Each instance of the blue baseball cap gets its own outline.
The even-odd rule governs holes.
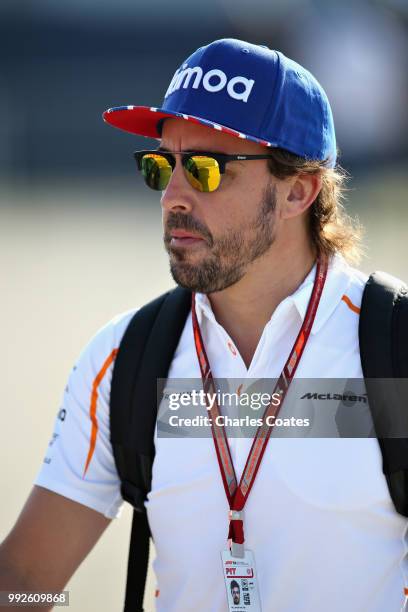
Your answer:
[[[176,71],[165,94],[162,107],[122,106],[111,108],[103,113],[104,120],[111,125],[128,132],[149,137],[160,138],[160,128],[164,118],[177,117],[271,147],[280,147],[306,159],[322,161],[328,167],[334,167],[336,162],[336,140],[332,113],[326,93],[310,72],[280,52],[266,47],[234,39],[221,39],[199,48]]]

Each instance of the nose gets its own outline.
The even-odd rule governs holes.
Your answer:
[[[179,155],[177,155],[176,165],[173,171],[169,182],[167,188],[163,191],[161,199],[161,204],[163,211],[170,212],[177,212],[190,213],[194,207],[195,196],[194,191],[186,179]]]

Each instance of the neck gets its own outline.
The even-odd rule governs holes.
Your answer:
[[[298,288],[313,267],[316,257],[310,245],[305,245],[305,247],[294,252],[288,249],[280,252],[278,256],[273,252],[252,264],[243,278],[237,283],[220,292],[213,293],[208,296],[216,319],[225,329],[236,345],[247,367],[249,367],[263,330],[279,303]]]

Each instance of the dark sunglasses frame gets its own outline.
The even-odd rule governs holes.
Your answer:
[[[232,155],[203,151],[175,152],[164,151],[159,149],[157,150],[150,150],[134,151],[134,157],[138,165],[138,169],[141,170],[142,158],[147,154],[159,155],[165,158],[169,163],[173,171],[176,164],[175,153],[180,153],[183,167],[184,167],[188,159],[195,156],[203,156],[210,157],[216,160],[221,174],[225,173],[225,167],[228,162],[235,161],[244,161],[270,159],[275,157],[272,155],[252,155],[238,154]]]

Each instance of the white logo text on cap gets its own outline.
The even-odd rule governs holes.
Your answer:
[[[181,88],[186,89],[190,86],[190,82],[194,79],[191,85],[193,89],[198,89],[201,83],[205,90],[211,93],[219,92],[227,85],[227,92],[230,97],[236,100],[247,102],[255,81],[252,79],[248,79],[242,76],[236,76],[228,80],[227,76],[221,69],[214,69],[207,71],[204,75],[202,68],[198,66],[191,68],[185,63],[181,68],[176,71],[166,92],[165,98]],[[243,91],[236,91],[237,85],[243,86]]]

